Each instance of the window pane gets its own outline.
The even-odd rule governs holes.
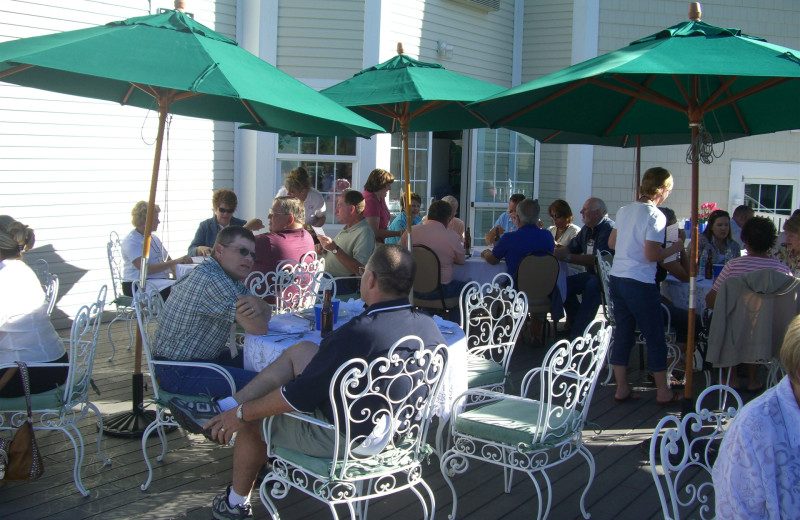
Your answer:
[[[745,184],[745,203],[751,206],[757,211],[782,215],[789,215],[792,213],[793,185],[771,184]]]

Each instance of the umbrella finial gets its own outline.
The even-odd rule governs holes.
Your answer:
[[[691,21],[701,21],[702,11],[700,2],[690,2],[689,5],[688,16]]]
[[[400,55],[404,54],[403,42],[398,42],[397,45],[397,54]]]
[[[186,0],[175,0],[174,3],[175,9],[176,11],[185,12],[186,4]]]

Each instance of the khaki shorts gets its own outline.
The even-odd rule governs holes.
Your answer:
[[[271,429],[271,439],[273,445],[298,452],[312,457],[329,458],[333,456],[336,434],[333,430],[324,428],[284,415],[273,417]],[[330,420],[318,409],[311,415],[316,419],[326,422]],[[340,439],[340,452],[343,452],[344,444],[344,438]]]

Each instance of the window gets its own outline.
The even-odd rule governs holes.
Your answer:
[[[499,215],[507,210],[508,200],[512,194],[519,193],[529,198],[535,197],[534,190],[535,164],[535,139],[504,129],[493,130],[480,128],[477,132],[477,149],[475,183],[473,194],[475,203],[473,236],[480,238],[492,227]]]
[[[352,183],[352,171],[357,159],[356,154],[356,137],[298,137],[287,134],[281,134],[279,138],[278,151],[278,160],[280,175],[278,182],[278,188],[282,187],[286,177],[292,169],[301,166],[306,168],[312,180],[312,186],[324,196],[326,204],[326,215],[328,224],[337,224],[335,213],[336,194],[350,188]]]
[[[790,184],[749,184],[745,183],[744,190],[746,205],[753,207],[754,211],[789,216],[793,210],[793,205],[794,187]]]
[[[409,167],[411,191],[419,194],[422,200],[421,215],[425,215],[427,211],[428,189],[428,161],[432,135],[428,132],[413,132],[408,135],[409,153]],[[390,171],[395,177],[395,181],[392,185],[388,196],[389,200],[387,202],[393,218],[400,212],[400,199],[402,195],[404,186],[403,171],[403,161],[401,133],[396,132],[391,135]]]

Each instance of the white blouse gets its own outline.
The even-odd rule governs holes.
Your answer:
[[[0,262],[0,317],[0,363],[19,361],[30,362],[45,362],[57,360],[65,354],[64,346],[50,321],[46,308],[45,294],[35,273],[20,259],[7,259]]]

